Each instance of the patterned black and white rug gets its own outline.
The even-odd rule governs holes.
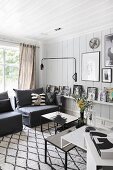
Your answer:
[[[24,125],[23,131],[15,134],[5,136],[0,138],[0,164],[1,170],[51,170],[51,169],[48,165],[44,163],[44,138],[49,136],[55,132],[52,130],[48,131],[40,132],[40,127],[34,128],[29,128],[25,126]],[[68,169],[71,170],[86,170],[86,153],[82,150],[76,147],[68,153]],[[63,170],[64,168],[64,152],[55,147],[50,144],[48,146],[48,162],[57,170]]]

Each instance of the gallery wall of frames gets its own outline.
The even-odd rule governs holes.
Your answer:
[[[74,63],[71,61],[55,61],[57,62],[50,61],[46,62],[45,67],[46,67],[43,72],[40,72],[40,76],[42,76],[42,81],[40,85],[41,87],[43,84],[44,88],[48,84],[59,86],[67,86],[72,90],[70,90],[72,94],[73,90],[73,85],[82,85],[86,93],[89,93],[89,97],[93,96],[94,97],[91,93],[92,91],[96,93],[96,100],[100,100],[108,102],[112,102],[111,96],[113,95],[112,93],[113,83],[113,73],[112,75],[113,67],[113,55],[112,57],[113,49],[113,28],[108,29],[95,32],[94,32],[76,37],[77,36],[66,37],[68,38],[58,40],[50,41],[43,44],[42,57],[75,57],[76,59],[77,82],[75,82],[72,78],[73,73],[74,75]],[[113,106],[111,105],[101,105],[97,103],[95,109],[95,111],[96,115],[107,119],[112,119],[113,121]],[[72,112],[72,108],[74,109],[72,101],[67,100],[67,108],[68,112]]]

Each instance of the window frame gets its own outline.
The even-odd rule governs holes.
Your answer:
[[[0,49],[4,50],[3,51],[3,63],[0,63],[0,67],[1,65],[3,69],[3,91],[9,90],[7,89],[6,88],[6,77],[5,70],[7,69],[5,69],[7,66],[15,68],[18,68],[18,72],[19,70],[19,64],[15,64],[17,65],[11,63],[7,63],[6,60],[6,50],[18,51],[19,53],[19,47],[16,47],[16,48],[12,46],[7,46],[9,47],[5,46],[7,47],[1,46],[0,45]]]

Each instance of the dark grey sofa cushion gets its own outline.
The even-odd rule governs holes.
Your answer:
[[[31,113],[32,115],[33,112],[39,112],[40,116],[41,114],[40,115],[41,111],[47,111],[47,112],[51,109],[56,109],[59,107],[55,105],[45,105],[43,106],[28,106],[20,108],[18,110],[26,114],[30,114]],[[39,113],[37,113],[37,114],[38,114]]]
[[[10,101],[10,99],[3,99],[5,100],[0,100],[0,113],[9,112],[9,111],[13,111]]]
[[[8,95],[7,91],[5,92],[0,93],[0,100],[8,99]]]
[[[41,115],[53,112],[58,111],[58,106],[54,105],[46,105],[44,106],[27,106],[20,108],[18,108],[18,111],[22,113],[23,117],[23,121],[24,125],[29,126],[27,127],[32,127],[39,126],[42,122]],[[43,123],[47,123],[47,119],[46,121],[44,120],[43,120]]]
[[[1,112],[0,116],[0,120],[7,119],[13,117],[21,116],[21,113],[20,113],[16,111],[12,111],[8,112],[2,114]]]
[[[21,131],[23,127],[22,122],[22,114],[17,112],[18,111],[14,111],[10,112],[2,113],[0,115],[0,137],[8,134],[15,133]]]
[[[43,93],[43,88],[38,88],[40,89],[34,89],[26,90],[22,90],[12,89],[15,91],[16,95],[16,102],[18,107],[23,107],[24,106],[31,105],[32,101],[31,100],[31,93],[35,93],[39,94]]]
[[[52,92],[48,93],[50,92],[46,93],[46,99],[45,103],[48,105],[54,105],[55,104],[56,94],[54,93],[50,93]]]

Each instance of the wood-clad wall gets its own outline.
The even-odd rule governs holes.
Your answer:
[[[105,86],[106,87],[113,87],[113,82],[111,83],[102,83],[101,74],[102,68],[104,68],[105,67],[104,62],[104,36],[108,34],[112,34],[113,32],[113,28],[109,28],[111,29],[104,30],[97,32],[84,35],[83,35],[79,37],[75,37],[68,39],[46,43],[44,44],[43,48],[42,57],[75,57],[76,59],[76,63],[77,81],[76,83],[73,81],[72,76],[74,73],[74,61],[72,60],[52,60],[44,61],[45,68],[43,72],[43,84],[44,88],[47,84],[57,85],[58,86],[67,85],[71,87],[71,89],[73,88],[73,84],[79,84],[83,85],[86,91],[87,87],[96,87],[100,90],[103,90]],[[100,82],[82,81],[81,80],[81,54],[87,52],[92,52],[94,51],[100,51]],[[96,104],[95,111],[96,115],[102,117],[113,120],[113,107],[111,106]],[[100,39],[100,46],[96,49],[94,50],[89,47],[89,42],[91,38],[96,37]],[[68,103],[69,105],[69,100]]]

